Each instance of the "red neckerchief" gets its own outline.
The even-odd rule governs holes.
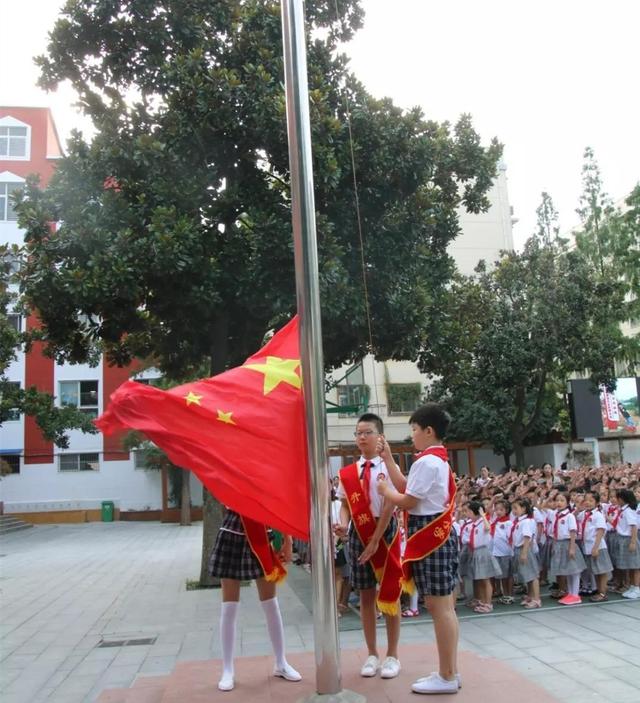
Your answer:
[[[465,519],[462,524],[460,530],[459,540],[461,545],[463,544],[463,537],[465,530],[474,522],[470,519]]]
[[[614,507],[615,513],[613,519],[611,523],[612,527],[615,531],[619,522],[621,516],[624,510],[627,506],[622,507],[624,508]]]
[[[554,523],[553,530],[553,536],[554,540],[558,540],[558,531],[559,521],[570,513],[570,511],[568,508],[561,511],[557,512]]]
[[[584,540],[584,536],[587,524],[591,519],[592,514],[593,510],[585,510],[584,516],[580,526],[579,535],[579,539]]]
[[[509,520],[509,516],[505,514],[505,516],[495,519],[491,524],[490,528],[490,532],[492,537],[496,535],[495,534],[497,523],[506,522]]]
[[[508,540],[510,546],[513,546],[514,542],[514,534],[521,520],[525,518],[527,516],[519,516],[521,517],[516,517],[516,518],[513,523],[511,528]]]

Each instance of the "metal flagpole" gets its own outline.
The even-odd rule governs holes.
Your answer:
[[[336,598],[334,575],[333,539],[330,522],[330,502],[321,323],[312,160],[303,0],[281,0],[282,12],[287,119],[291,181],[291,194],[298,312],[300,317],[300,346],[311,479],[311,539],[313,603],[317,695],[314,700],[337,701],[341,700],[364,701],[364,697],[341,689]]]

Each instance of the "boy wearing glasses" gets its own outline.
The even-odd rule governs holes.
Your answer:
[[[397,653],[400,628],[400,615],[399,604],[401,571],[400,556],[400,537],[394,513],[394,505],[378,494],[376,487],[378,480],[389,480],[388,462],[394,462],[384,437],[382,420],[375,414],[365,413],[358,420],[355,433],[355,441],[361,455],[355,463],[340,469],[340,484],[335,495],[342,501],[340,512],[340,524],[335,527],[336,534],[343,539],[348,539],[351,586],[360,592],[360,615],[368,652],[368,656],[361,669],[362,677],[375,677],[379,671],[382,678],[395,678],[399,673],[401,668]],[[385,616],[387,633],[387,656],[381,664],[376,643],[376,605]]]

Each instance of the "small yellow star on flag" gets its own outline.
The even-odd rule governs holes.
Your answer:
[[[200,405],[200,400],[201,400],[203,396],[201,395],[197,395],[191,391],[184,397],[185,399],[188,407],[189,405],[196,403],[194,404]]]
[[[225,412],[219,409],[217,411],[218,415],[217,420],[227,424],[236,425],[236,422],[232,418],[232,411]]]
[[[264,384],[263,391],[265,396],[273,390],[281,383],[286,383],[300,390],[302,383],[300,376],[295,373],[300,364],[300,359],[282,359],[278,357],[268,356],[265,363],[255,363],[245,364],[244,367],[257,371],[264,374]]]

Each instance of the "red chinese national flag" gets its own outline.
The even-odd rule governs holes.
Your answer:
[[[208,379],[183,385],[166,391],[128,380],[113,393],[107,411],[95,422],[105,435],[128,427],[140,431],[165,452],[174,464],[192,470],[218,500],[244,516],[292,535],[307,539],[309,534],[309,477],[299,352],[298,321],[297,316],[283,328],[260,350],[240,366]]]

